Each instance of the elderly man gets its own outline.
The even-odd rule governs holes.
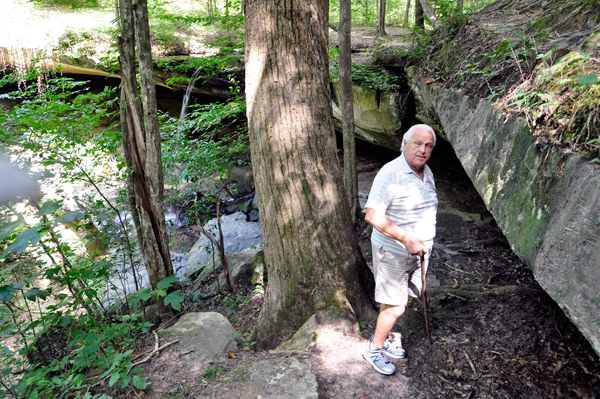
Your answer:
[[[406,357],[404,349],[387,337],[396,321],[405,311],[409,295],[415,297],[420,296],[422,291],[420,260],[420,256],[425,256],[425,269],[432,248],[436,230],[436,217],[438,201],[432,172],[426,164],[436,143],[436,135],[429,125],[415,125],[408,130],[402,139],[401,156],[383,166],[376,176],[366,205],[367,209],[365,219],[375,228],[372,235],[373,269],[376,284],[375,293],[375,300],[381,304],[375,332],[367,344],[363,356],[378,372],[387,375],[395,374],[395,367],[388,358],[397,359]]]

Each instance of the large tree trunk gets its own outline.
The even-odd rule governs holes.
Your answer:
[[[246,98],[252,162],[263,233],[265,258],[269,275],[263,307],[252,336],[260,348],[271,345],[281,329],[298,329],[311,315],[317,314],[318,323],[353,329],[353,322],[367,302],[358,280],[358,266],[362,262],[343,189],[342,175],[336,152],[329,81],[327,40],[328,0],[300,0],[292,2],[273,0],[248,0],[246,4]]]
[[[120,0],[121,22],[121,34],[118,39],[122,80],[122,98],[124,102],[121,122],[122,126],[125,154],[132,171],[132,180],[135,204],[132,210],[135,217],[138,238],[151,285],[155,289],[161,280],[174,274],[169,252],[168,241],[163,205],[163,180],[160,138],[150,44],[146,0],[139,0],[134,7],[131,0]],[[139,97],[135,66],[136,48],[139,65],[139,74],[142,98]],[[160,301],[158,310],[165,316],[168,312]]]
[[[355,135],[355,126],[353,108],[352,73],[351,64],[351,0],[340,0],[339,48],[339,67],[341,95],[340,96],[340,107],[342,116],[343,138],[344,170],[344,183],[352,220],[355,221],[360,207],[357,207],[358,201],[358,188],[356,162]]]
[[[387,35],[386,30],[385,32],[386,8],[386,0],[379,0],[379,13],[377,21],[378,22],[377,27],[377,37],[379,37]]]

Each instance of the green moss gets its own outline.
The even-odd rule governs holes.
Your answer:
[[[509,46],[513,41],[511,40],[503,40],[495,47],[494,52],[494,57],[498,59],[503,58],[510,53]]]
[[[536,37],[539,39],[548,37],[548,25],[545,19],[541,18],[534,21],[533,20],[532,26],[536,33]]]

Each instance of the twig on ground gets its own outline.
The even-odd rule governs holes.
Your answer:
[[[465,273],[472,274],[474,273],[470,272],[451,266],[448,262],[444,262],[443,264],[448,267],[454,270]]]
[[[553,314],[553,321],[555,328],[559,335],[560,335],[561,339],[563,339],[562,333],[560,331],[557,326],[556,321],[556,309],[555,307]]]
[[[166,343],[166,344],[160,347],[157,345],[159,345],[159,341],[158,336],[154,330],[153,333],[155,337],[155,348],[146,358],[131,365],[131,366],[130,370],[134,368],[136,366],[146,362],[154,355],[158,353],[169,346],[178,342],[180,341],[178,339],[174,341]]]
[[[467,360],[475,376],[477,376],[477,372],[475,367],[468,355],[466,351],[462,353],[464,353]]]
[[[465,301],[468,299],[461,297],[460,296],[449,293],[445,294],[449,297],[451,297],[459,299]]]

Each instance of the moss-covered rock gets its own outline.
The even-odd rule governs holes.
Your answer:
[[[597,288],[600,282],[600,168],[577,155],[566,155],[560,150],[537,141],[531,133],[525,117],[506,118],[505,114],[485,99],[470,98],[457,91],[448,90],[436,85],[426,84],[425,80],[409,69],[409,82],[423,108],[427,111],[432,123],[439,123],[467,173],[509,241],[516,254],[533,269],[536,280],[552,296],[591,343],[596,351],[600,354],[600,293]]]
[[[405,95],[395,90],[383,91],[353,85],[354,113],[357,138],[385,147],[397,150],[400,148],[402,135],[406,129],[402,130],[402,124],[406,109]],[[342,131],[342,122],[341,111],[339,107],[340,87],[338,83],[332,83],[333,113],[335,127],[338,131]]]

